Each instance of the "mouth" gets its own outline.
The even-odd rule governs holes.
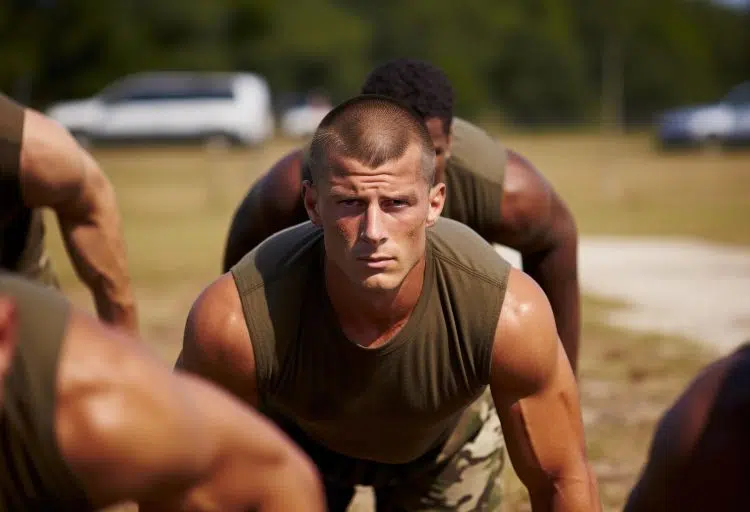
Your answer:
[[[395,259],[390,257],[374,256],[369,256],[367,257],[358,257],[357,260],[364,263],[366,265],[371,268],[383,268],[389,265],[390,262]]]

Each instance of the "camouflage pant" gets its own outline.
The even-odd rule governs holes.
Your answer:
[[[458,428],[476,428],[476,423],[481,422],[479,430],[462,445],[453,449],[446,446],[432,463],[411,474],[401,474],[382,485],[374,484],[377,510],[385,512],[408,511],[424,511],[489,512],[499,510],[501,502],[501,476],[505,459],[504,441],[499,420],[489,390],[473,404],[469,422],[463,422]],[[326,479],[326,489],[329,511],[344,511],[352,498],[354,487],[341,486]],[[459,438],[462,432],[457,432]]]

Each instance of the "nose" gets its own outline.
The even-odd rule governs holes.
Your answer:
[[[365,241],[376,246],[380,245],[387,239],[383,221],[383,213],[380,209],[379,205],[376,203],[368,206],[366,211],[362,218],[361,233],[361,238]]]

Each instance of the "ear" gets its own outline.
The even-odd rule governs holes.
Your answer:
[[[14,356],[17,343],[18,333],[18,325],[17,310],[15,302],[10,297],[4,296],[0,296],[0,378],[4,378],[11,365]]]
[[[318,226],[322,226],[322,221],[319,212],[319,202],[318,204],[319,194],[315,185],[308,180],[304,180],[302,186],[303,202],[308,215],[312,223]]]
[[[439,182],[429,189],[429,207],[427,219],[427,227],[433,226],[436,223],[442,212],[444,206],[446,190],[445,183]]]

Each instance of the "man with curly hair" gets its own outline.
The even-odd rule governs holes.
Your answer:
[[[453,115],[453,89],[447,75],[430,63],[412,59],[397,59],[379,66],[370,73],[362,87],[361,93],[384,95],[400,101],[415,110],[425,121],[436,151],[436,179],[446,184],[446,198],[442,216],[456,220],[472,228],[488,242],[510,247],[520,252],[524,271],[539,284],[551,302],[558,331],[574,373],[577,369],[580,323],[577,265],[577,229],[571,212],[543,175],[523,156],[503,145],[478,127]],[[252,186],[236,210],[229,231],[224,254],[223,271],[227,271],[249,251],[270,235],[308,219],[302,199],[304,148],[299,148],[286,155]]]

